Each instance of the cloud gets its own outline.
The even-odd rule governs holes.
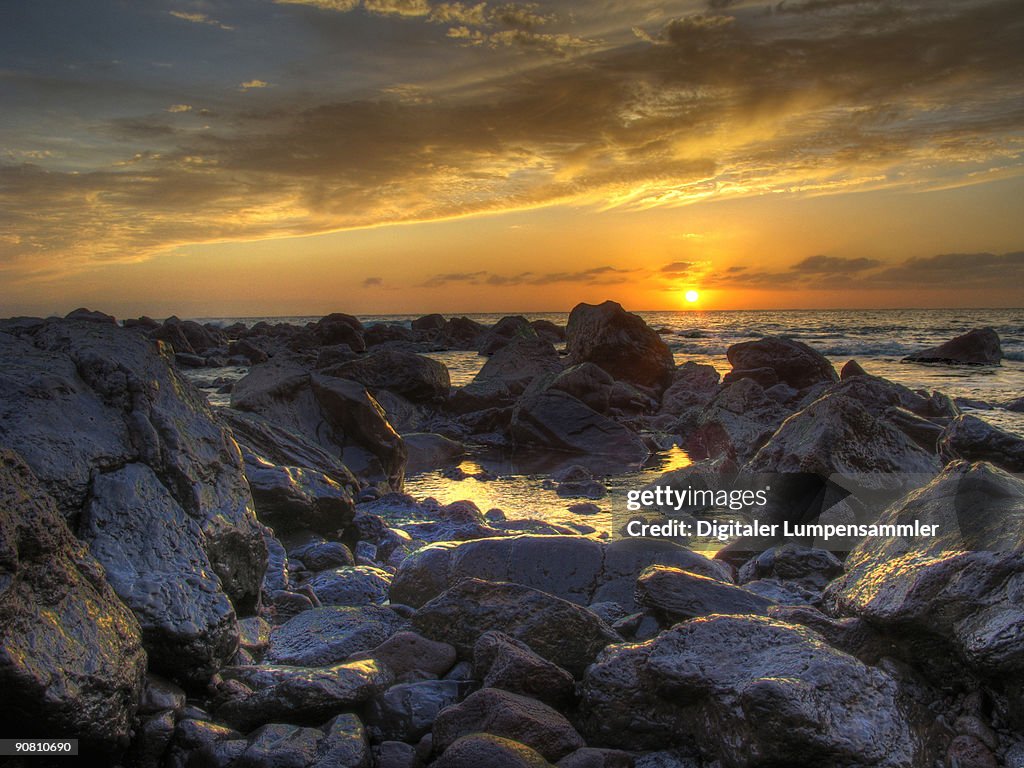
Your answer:
[[[997,254],[987,252],[939,254],[935,256],[909,259],[898,265],[887,268],[869,277],[866,282],[873,286],[901,287],[936,286],[967,288],[991,287],[1002,288],[1011,285],[1024,285],[1024,251]]]
[[[790,267],[794,271],[813,274],[848,274],[861,272],[879,266],[882,262],[875,259],[865,258],[851,258],[835,257],[824,255],[816,255],[804,259]]]
[[[675,262],[670,264],[665,265],[661,270],[662,273],[675,274],[684,274],[689,272],[695,265],[690,262]]]
[[[235,28],[225,24],[202,13],[196,13],[177,11],[168,11],[169,15],[179,19],[193,23],[211,26],[227,31],[231,31]]]
[[[173,104],[168,107],[166,111],[172,113],[184,113],[192,111],[193,107],[187,104]]]
[[[269,87],[269,83],[265,81],[257,79],[251,79],[253,80],[246,81],[239,84],[239,89],[245,91],[255,89],[261,89]]]
[[[431,9],[427,0],[274,0],[275,3],[285,5],[298,5],[312,7],[322,10],[346,13],[361,7],[371,14],[415,17],[428,15]]]
[[[324,10],[342,12],[346,12],[356,9],[360,4],[360,0],[274,0],[275,4],[288,5],[299,5],[308,6]]]
[[[526,285],[538,286],[565,283],[572,283],[584,285],[609,285],[620,284],[629,280],[638,273],[640,269],[622,269],[605,265],[584,270],[546,273],[539,274],[531,271],[527,271],[512,275],[505,275],[484,271],[436,274],[421,283],[419,287],[436,288],[455,283],[462,283],[474,285],[487,285],[495,287],[510,287]]]
[[[365,289],[366,288],[382,287],[384,282],[382,277],[373,276],[375,277],[368,277],[363,280],[362,285]]]

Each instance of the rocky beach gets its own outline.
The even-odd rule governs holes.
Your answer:
[[[81,761],[127,768],[953,768],[1024,767],[1024,438],[979,415],[1020,413],[1024,391],[992,403],[899,384],[853,358],[840,365],[802,341],[774,334],[728,345],[726,372],[671,350],[663,332],[613,302],[576,305],[564,324],[512,315],[488,324],[460,316],[427,315],[405,323],[369,323],[340,312],[306,323],[214,323],[115,317],[83,308],[63,317],[0,320],[0,674],[5,736],[79,739]],[[494,457],[511,457],[569,510],[565,518],[409,493],[421,472],[482,485],[504,479]],[[998,332],[981,327],[905,355],[905,365],[938,370],[997,370],[1005,356]],[[724,537],[712,547],[685,532],[687,524],[736,518],[756,532],[868,526],[902,535]],[[456,387],[442,358],[450,352],[480,357],[479,371]],[[671,535],[629,535],[632,521],[650,526],[672,521]],[[670,502],[626,508],[623,481],[641,497]],[[734,509],[721,498],[759,499]]]

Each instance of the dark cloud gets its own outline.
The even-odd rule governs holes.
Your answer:
[[[512,275],[503,275],[484,271],[457,273],[445,273],[433,275],[419,287],[437,288],[452,284],[462,283],[474,285],[487,285],[495,287],[509,287],[527,285],[537,286],[564,283],[572,283],[590,285],[610,285],[624,283],[641,270],[635,269],[622,269],[609,266],[602,266],[589,269],[570,272],[536,273],[528,271]]]
[[[379,287],[383,286],[383,278],[374,276],[375,277],[368,277],[363,280],[362,285],[364,288],[368,288]]]
[[[1014,252],[997,255],[992,253],[958,253],[942,254],[929,257],[909,259],[898,265],[880,271],[867,278],[866,282],[872,286],[903,287],[913,287],[926,285],[965,288],[1004,288],[1011,285],[1024,286],[1024,252]]]
[[[865,258],[851,258],[835,257],[824,255],[816,255],[807,258],[793,265],[791,269],[797,272],[812,274],[849,274],[858,273],[879,266],[882,262],[875,259]]]
[[[690,262],[673,262],[662,267],[661,272],[664,273],[677,274],[689,272],[694,266],[694,264]]]

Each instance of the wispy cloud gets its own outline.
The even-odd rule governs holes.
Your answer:
[[[375,276],[373,277],[368,277],[363,280],[362,285],[365,289],[366,288],[382,287],[384,282],[382,277]]]
[[[563,272],[537,273],[530,271],[509,275],[497,274],[485,270],[455,273],[444,273],[433,275],[418,287],[437,288],[452,284],[461,283],[473,285],[487,285],[495,287],[509,287],[527,285],[539,286],[563,283],[572,283],[584,285],[609,285],[620,284],[632,278],[642,270],[617,268],[609,266],[600,266],[584,270]]]
[[[259,79],[251,79],[253,80],[246,81],[239,84],[239,89],[244,91],[256,89],[261,89],[269,87],[269,83]]]
[[[169,15],[187,22],[211,26],[227,31],[232,31],[235,27],[224,24],[216,19],[214,19],[203,13],[176,11],[168,11]]]

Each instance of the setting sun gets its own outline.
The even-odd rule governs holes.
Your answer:
[[[690,290],[686,291],[685,296],[685,300],[689,303],[694,303],[698,301],[699,297],[699,293],[695,290]]]

